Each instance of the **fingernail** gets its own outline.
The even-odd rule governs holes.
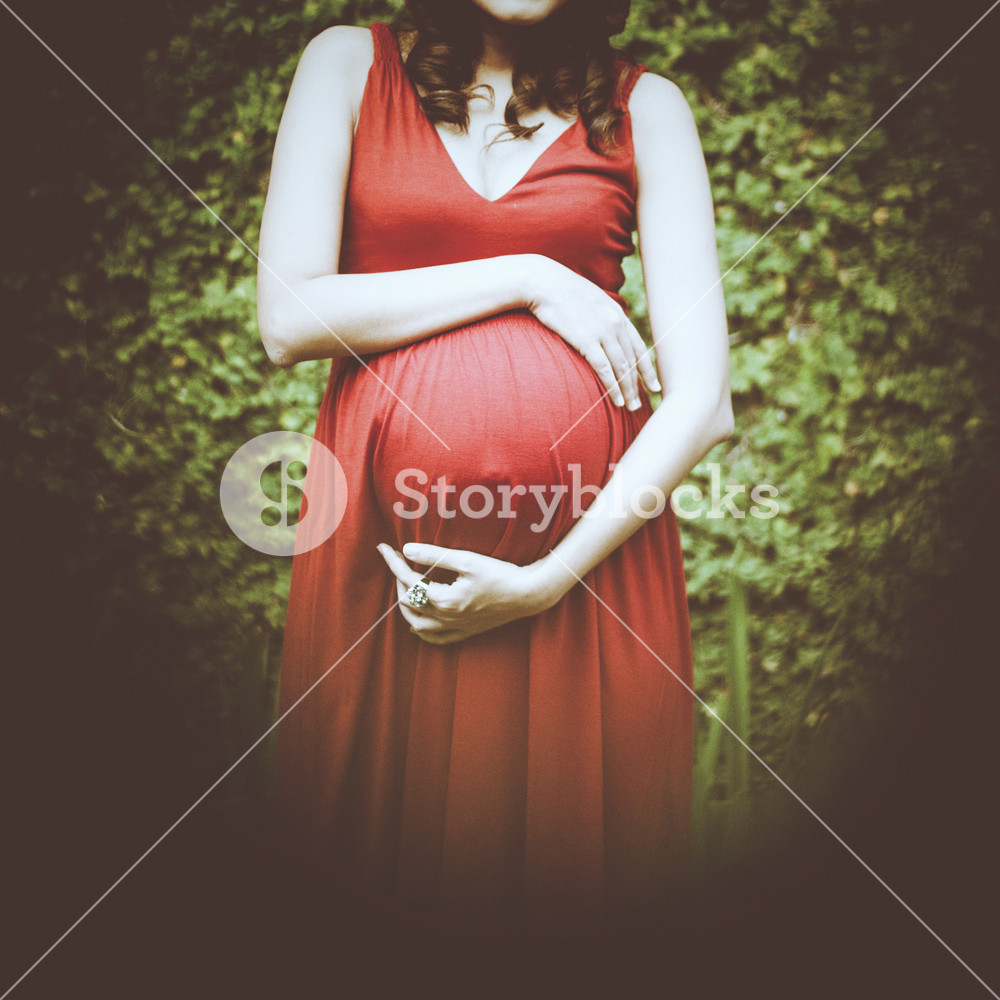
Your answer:
[[[631,400],[628,406],[629,411],[634,411],[638,409],[641,405],[639,399],[635,398],[636,399]]]

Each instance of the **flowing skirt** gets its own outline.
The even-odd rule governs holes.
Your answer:
[[[645,912],[666,902],[685,868],[690,814],[693,724],[690,635],[678,528],[669,504],[547,611],[450,646],[433,646],[416,638],[396,607],[395,584],[375,545],[419,541],[472,550],[524,565],[547,553],[572,525],[651,413],[647,402],[633,414],[611,404],[586,361],[526,312],[516,310],[365,360],[334,361],[314,437],[334,453],[344,473],[343,518],[329,539],[314,538],[300,525],[288,604],[280,689],[280,712],[302,699],[278,728],[276,803],[286,851],[297,865],[419,912],[555,926]],[[306,506],[335,503],[331,478],[313,474],[312,462],[305,483]]]

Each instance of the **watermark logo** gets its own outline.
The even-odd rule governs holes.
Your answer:
[[[569,483],[469,485],[460,490],[443,475],[432,480],[428,473],[418,468],[401,469],[395,479],[396,492],[403,498],[393,504],[393,514],[407,521],[425,517],[433,509],[439,519],[452,519],[459,515],[474,520],[494,516],[501,519],[512,519],[519,515],[514,498],[526,498],[525,511],[535,510],[537,517],[528,527],[536,533],[548,530],[554,515],[562,502],[572,503],[572,519],[599,517],[606,511],[610,517],[625,518],[632,514],[647,519],[658,517],[669,505],[677,516],[689,520],[701,518],[717,519],[727,516],[742,519],[748,515],[735,501],[749,491],[747,485],[723,483],[721,465],[709,462],[710,488],[708,496],[694,483],[680,485],[668,500],[663,490],[653,484],[641,486],[626,499],[619,479],[606,489],[583,483],[580,463],[569,463]],[[769,520],[779,513],[778,489],[770,484],[758,484],[749,489],[750,517]],[[700,503],[709,500],[708,508],[688,505]],[[613,472],[616,463],[610,463],[607,470]]]
[[[708,463],[707,467],[710,474],[710,491],[707,498],[699,487],[692,483],[685,483],[676,488],[671,498],[671,505],[676,515],[688,520],[698,519],[703,516],[709,519],[720,519],[728,515],[737,519],[744,519],[747,513],[735,504],[735,499],[748,492],[748,487],[744,484],[723,483],[721,467],[719,463]],[[759,519],[771,519],[780,512],[780,505],[776,498],[780,492],[775,486],[764,483],[749,488],[750,516]],[[688,506],[689,501],[699,505],[705,498],[711,502],[707,511],[701,506]]]
[[[260,435],[243,444],[229,459],[220,483],[220,503],[229,528],[248,546],[266,555],[288,556],[317,547],[332,535],[343,517],[347,501],[347,481],[342,467],[332,452],[322,443],[307,435],[289,431],[276,431]],[[317,494],[311,503],[309,493]]]

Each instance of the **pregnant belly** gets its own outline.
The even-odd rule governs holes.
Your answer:
[[[634,414],[620,409],[603,396],[603,388],[586,360],[524,310],[489,318],[369,360],[371,371],[355,370],[345,385],[340,405],[350,405],[351,380],[366,389],[362,394],[378,401],[372,445],[373,487],[381,515],[394,531],[397,543],[419,541],[473,550],[523,564],[546,553],[590,503],[617,460],[649,414],[648,404]]]

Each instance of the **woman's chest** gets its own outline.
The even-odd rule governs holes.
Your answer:
[[[340,267],[345,273],[408,269],[518,253],[539,253],[559,261],[611,292],[617,291],[622,284],[621,259],[633,252],[632,236],[635,226],[634,176],[631,157],[601,156],[588,148],[582,123],[574,123],[543,147],[529,148],[534,160],[513,159],[480,165],[491,183],[513,183],[491,200],[475,189],[449,154],[474,156],[473,145],[450,151],[426,117],[395,121],[391,131],[361,122],[355,137],[341,244]],[[513,145],[501,139],[486,156],[507,156],[499,147]],[[483,172],[470,177],[476,183],[487,177]],[[473,171],[472,160],[461,167]],[[492,172],[500,163],[504,172]]]
[[[434,127],[443,153],[470,190],[487,201],[494,202],[515,188],[520,181],[528,175],[533,167],[551,148],[572,137],[565,134],[581,126],[577,119],[563,119],[548,111],[535,113],[520,123],[534,131],[523,137],[514,137],[491,106],[479,111],[470,110],[469,127],[464,131],[442,123]]]

